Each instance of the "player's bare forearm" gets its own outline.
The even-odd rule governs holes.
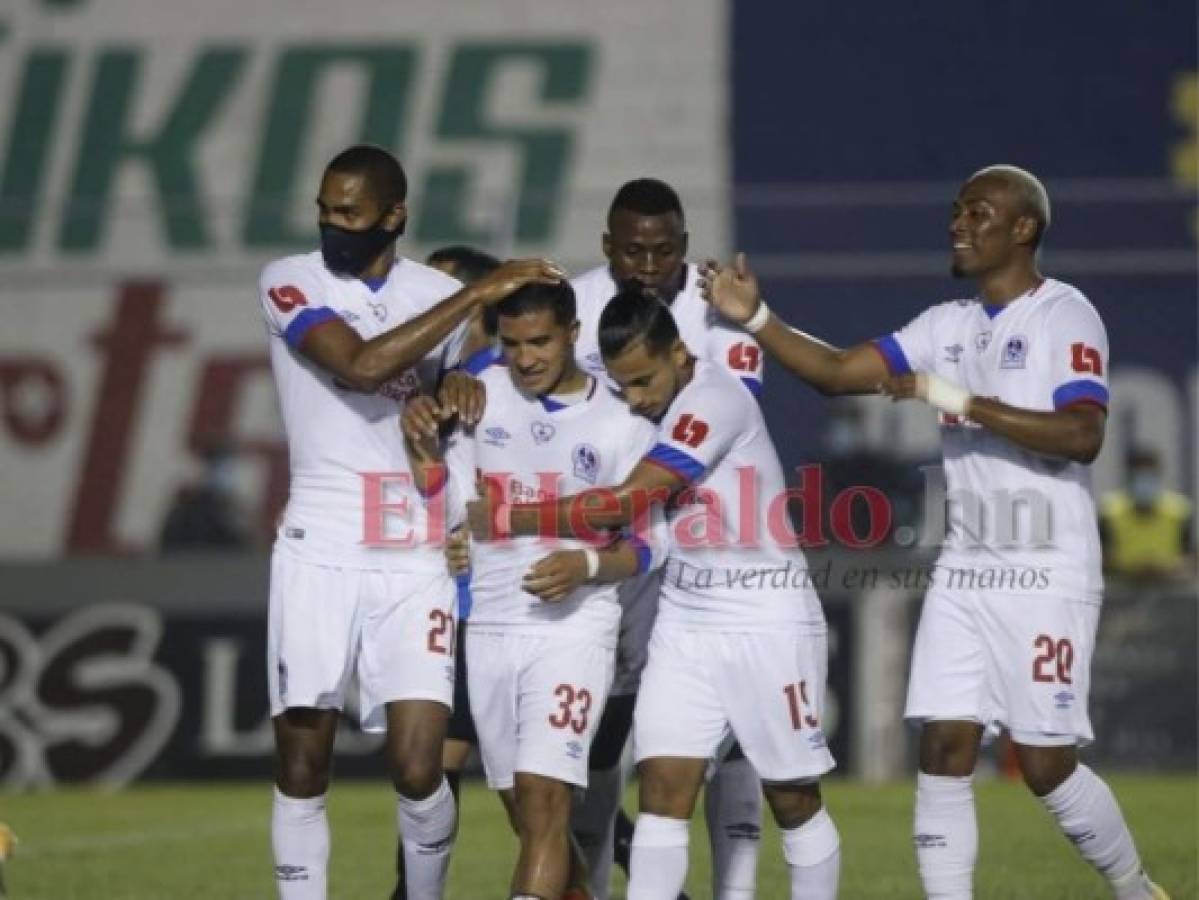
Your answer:
[[[1044,455],[1059,457],[1086,464],[1091,463],[1098,455],[1102,447],[1105,432],[1106,412],[1102,407],[1088,403],[1079,403],[1056,411],[1037,411],[1019,408],[990,398],[971,397],[967,412],[968,416],[979,424],[1025,448]]]
[[[363,392],[372,392],[389,379],[409,369],[426,356],[480,304],[478,298],[468,286],[420,315],[384,333],[365,341],[348,325],[338,322],[310,330],[300,345],[301,352],[350,387]]]
[[[788,325],[772,314],[766,325],[754,335],[764,348],[790,371],[824,395],[866,394],[875,392],[879,383],[889,375],[880,354],[870,344],[862,344],[846,349],[837,348]]]
[[[675,473],[649,462],[641,461],[623,484],[610,488],[598,488],[552,501],[530,504],[518,504],[511,507],[509,528],[512,534],[570,537],[595,542],[604,531],[632,526],[635,532],[648,533],[651,507],[667,503],[673,493],[686,485],[683,479]]]

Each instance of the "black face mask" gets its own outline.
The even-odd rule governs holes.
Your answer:
[[[351,230],[325,223],[320,225],[321,251],[325,264],[330,271],[341,274],[356,276],[368,266],[387,246],[398,238],[403,230],[402,226],[392,231],[382,228],[381,220],[365,230]]]

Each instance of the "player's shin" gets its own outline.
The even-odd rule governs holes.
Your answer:
[[[742,756],[723,761],[705,787],[705,811],[712,847],[713,887],[715,900],[745,900],[753,897],[761,839],[762,794],[760,782],[749,761]]]
[[[685,883],[688,861],[688,821],[643,813],[637,818],[632,845],[630,878],[627,893],[627,900],[676,900]]]
[[[926,896],[932,900],[968,900],[972,895],[972,877],[978,849],[978,833],[971,776],[936,776],[918,772],[914,825],[914,840],[919,872]]]
[[[327,869],[330,850],[330,835],[326,812],[326,794],[309,798],[292,798],[283,794],[275,788],[271,826],[271,834],[275,865],[275,879],[280,900],[324,900],[327,888]]]
[[[790,900],[833,900],[837,896],[840,868],[840,844],[838,831],[826,809],[822,808],[799,826],[781,831],[784,854],[790,874]]]
[[[1108,786],[1085,765],[1079,764],[1065,781],[1041,799],[1066,836],[1077,848],[1082,856],[1109,880],[1117,900],[1154,900],[1153,886],[1141,868],[1141,863],[1130,832],[1115,798]]]
[[[397,794],[397,820],[402,842],[409,900],[439,900],[443,892],[456,830],[456,812],[454,798],[447,781],[443,778],[436,790],[426,798],[416,801]]]

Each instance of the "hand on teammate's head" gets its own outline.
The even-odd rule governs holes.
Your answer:
[[[468,289],[486,306],[491,306],[501,301],[526,285],[531,283],[554,284],[568,279],[565,271],[555,263],[544,259],[535,259],[510,260],[504,263],[497,269],[472,284]]]

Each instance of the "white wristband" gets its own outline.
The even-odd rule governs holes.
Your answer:
[[[590,580],[595,578],[599,572],[600,562],[599,554],[597,550],[593,548],[586,548],[582,551],[586,557],[587,575],[587,579]]]
[[[961,416],[966,414],[972,397],[968,391],[934,374],[920,373],[917,377],[917,394],[931,405],[945,413]]]
[[[743,328],[751,333],[756,333],[762,329],[768,322],[770,315],[770,310],[763,299],[759,299],[758,307],[754,314],[743,324]]]

